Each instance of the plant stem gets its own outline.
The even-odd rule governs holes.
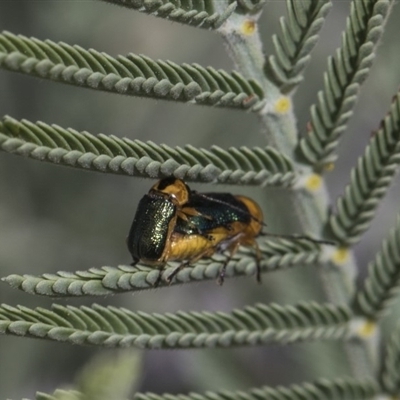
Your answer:
[[[266,79],[263,70],[265,60],[257,27],[258,15],[235,15],[226,22],[220,29],[226,43],[228,51],[236,66],[246,78],[255,80],[263,87],[267,104],[260,114],[262,128],[267,134],[268,143],[292,158],[297,170],[303,173],[305,183],[297,190],[291,191],[291,203],[296,216],[298,225],[302,232],[313,236],[318,235],[322,237],[327,219],[330,202],[329,196],[322,177],[313,173],[311,168],[297,162],[295,156],[295,150],[298,140],[298,133],[291,100],[280,93],[279,89]],[[348,304],[354,295],[354,282],[356,265],[352,252],[348,251],[346,260],[340,267],[318,268],[319,276],[327,298],[334,304]],[[366,341],[362,344],[346,344],[345,348],[354,376],[359,378],[373,375],[376,362],[370,356],[377,353],[367,346],[373,346],[372,341]],[[282,213],[281,224],[293,224],[293,213]],[[307,184],[307,179],[319,179],[319,187],[311,189]],[[265,213],[271,216],[279,208],[279,204],[272,205]],[[309,282],[298,283],[307,286]]]

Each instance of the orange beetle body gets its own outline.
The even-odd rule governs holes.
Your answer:
[[[229,256],[221,269],[218,283],[222,284],[227,264],[240,245],[251,246],[257,250],[257,279],[260,280],[259,260],[260,254],[255,238],[260,234],[263,223],[262,211],[256,202],[246,196],[237,196],[227,193],[199,193],[191,190],[182,180],[175,178],[164,178],[156,183],[146,195],[140,201],[127,241],[128,247],[135,264],[140,261],[146,264],[163,267],[168,261],[182,261],[181,265],[166,279],[170,281],[183,266],[190,265],[203,258],[209,257],[216,253],[229,251]]]

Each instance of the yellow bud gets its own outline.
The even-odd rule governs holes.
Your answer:
[[[358,332],[361,338],[367,338],[373,335],[376,329],[376,323],[370,320],[368,320],[360,327],[359,332]]]
[[[276,101],[274,109],[277,114],[285,114],[290,110],[291,106],[291,101],[289,97],[283,96]]]
[[[322,183],[322,179],[321,175],[317,174],[312,174],[306,179],[305,186],[309,191],[315,191],[319,189],[321,187]]]
[[[342,248],[338,248],[334,253],[332,258],[335,264],[344,264],[348,259],[349,255],[349,251],[347,248],[341,247]]]
[[[253,34],[256,28],[256,24],[255,21],[247,19],[247,20],[244,21],[241,28],[243,34],[248,36]]]

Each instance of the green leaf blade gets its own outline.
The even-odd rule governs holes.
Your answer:
[[[56,125],[48,125],[42,122],[32,123],[25,120],[20,121],[5,116],[0,124],[0,150],[46,162],[99,172],[155,178],[160,178],[173,175],[186,181],[209,182],[250,185],[292,186],[296,178],[292,162],[287,157],[270,147],[262,148],[257,147],[252,149],[247,147],[224,149],[214,147],[209,150],[196,148],[190,146],[172,148],[166,145],[158,145],[152,142],[133,141],[101,134],[97,136],[84,132],[79,132],[72,129],[64,129]]]
[[[356,309],[365,316],[372,320],[377,320],[387,313],[390,306],[399,293],[400,283],[400,221],[399,217],[396,226],[392,229],[387,238],[383,242],[380,250],[376,255],[374,261],[370,264],[367,277],[362,288],[357,294],[355,304]]]
[[[319,32],[328,13],[332,5],[331,1],[327,0],[306,1],[292,0],[286,1],[288,14],[287,19],[281,18],[280,23],[281,33],[280,37],[273,35],[273,42],[275,50],[275,54],[268,57],[265,67],[265,73],[267,78],[280,88],[283,93],[288,93],[293,91],[303,79],[303,74],[310,58],[310,54],[314,47],[317,41]]]
[[[342,47],[338,50],[335,58],[331,57],[328,61],[328,68],[324,84],[324,90],[316,106],[318,114],[328,116],[325,120],[316,120],[315,113],[311,115],[310,129],[299,144],[299,148],[306,161],[319,170],[336,160],[335,151],[348,120],[351,116],[358,96],[359,88],[367,77],[375,55],[375,50],[380,38],[391,4],[391,0],[354,0],[351,4],[351,8],[342,42]],[[340,128],[340,134],[338,134],[337,128]]]
[[[184,7],[175,1],[161,0],[101,0],[103,1],[137,11],[172,21],[199,28],[216,30],[230,17],[237,7],[237,1],[232,1],[227,3],[226,7],[222,9],[215,4],[215,0],[207,0],[206,2],[195,0],[189,3],[187,2]]]
[[[14,274],[2,279],[11,286],[31,294],[43,295],[52,297],[69,296],[103,296],[108,294],[153,289],[161,273],[162,277],[158,287],[169,287],[173,285],[190,282],[203,281],[211,279],[215,280],[219,277],[220,269],[227,257],[221,254],[216,254],[210,259],[200,260],[196,265],[183,268],[178,272],[171,283],[165,280],[175,269],[180,264],[175,262],[169,264],[163,271],[143,265],[94,268],[87,271],[78,271],[74,273],[66,272],[59,272],[55,274],[44,274],[40,276],[25,275],[21,276]],[[313,265],[323,262],[324,258],[323,246],[311,242],[303,239],[298,239],[291,241],[283,239],[274,240],[259,242],[262,257],[260,267],[262,272],[270,272],[280,269],[298,267],[306,265]],[[226,268],[226,277],[256,275],[256,259],[251,249],[242,247],[228,264]]]
[[[341,244],[348,245],[357,243],[363,234],[367,230],[383,197],[386,193],[400,165],[400,92],[393,99],[389,112],[381,123],[381,128],[375,133],[365,151],[364,155],[359,158],[357,165],[352,171],[350,183],[346,186],[345,193],[337,200],[337,213],[332,215],[329,220],[329,227],[333,235]]]
[[[244,346],[262,344],[271,342],[290,343],[306,340],[344,340],[350,335],[349,323],[353,315],[348,307],[309,303],[302,303],[294,306],[265,305],[260,304],[230,313],[194,312],[183,312],[162,314],[151,314],[95,305],[91,307],[53,306],[52,310],[45,310],[53,323],[38,323],[33,320],[40,317],[41,309],[32,309],[2,305],[0,311],[1,323],[10,322],[2,333],[79,344],[84,344],[105,347],[124,347],[129,346],[154,349],[169,348],[192,348]],[[190,332],[182,328],[182,324],[191,326]],[[57,326],[57,321],[61,321],[63,326]]]
[[[257,111],[262,108],[265,102],[263,98],[264,94],[260,84],[247,80],[237,72],[230,74],[210,68],[205,68],[196,64],[191,68],[164,61],[155,61],[143,55],[130,54],[126,57],[120,56],[114,59],[109,55],[91,50],[86,50],[78,46],[71,46],[64,43],[57,43],[30,38],[8,32],[1,32],[0,37],[5,45],[0,51],[0,68],[72,85],[121,94],[214,106]]]

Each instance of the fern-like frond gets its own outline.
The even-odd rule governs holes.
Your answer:
[[[369,267],[368,271],[368,275],[361,290],[357,294],[355,303],[356,309],[369,318],[374,319],[381,317],[388,308],[395,296],[399,293],[400,283],[400,218],[398,218],[397,225],[390,233],[387,239],[383,241],[381,250],[377,254],[374,260]]]
[[[332,5],[330,0],[286,0],[288,16],[286,20],[283,16],[280,20],[281,30],[281,36],[273,35],[273,41],[275,49],[275,54],[268,57],[266,64],[265,70],[267,78],[276,84],[284,94],[293,90],[303,80],[303,73],[310,59],[310,54],[316,43],[324,21]]]
[[[376,46],[381,36],[388,11],[392,2],[391,0],[352,0],[351,8],[342,42],[342,47],[338,50],[336,58],[331,57],[328,61],[328,69],[324,77],[324,90],[318,94],[318,103],[311,108],[311,121],[309,130],[300,142],[300,147],[302,154],[308,162],[319,169],[328,163],[335,161],[337,157],[335,153],[340,137],[346,128],[347,122],[352,115],[354,106],[357,100],[360,87],[367,77],[374,58]]]
[[[103,296],[107,294],[118,293],[130,291],[139,291],[153,288],[159,277],[160,270],[142,265],[127,266],[92,268],[87,271],[67,272],[59,272],[55,274],[44,274],[40,276],[24,275],[23,276],[14,274],[2,279],[11,286],[31,294],[50,296]],[[261,267],[262,273],[290,267],[300,267],[306,265],[314,265],[323,261],[323,253],[320,246],[305,240],[290,241],[286,240],[269,240],[259,244],[262,255]],[[220,269],[226,259],[224,255],[215,254],[211,259],[200,260],[194,267],[185,267],[177,273],[171,284],[175,284],[216,279],[219,275]],[[249,275],[254,275],[256,271],[256,261],[254,253],[250,249],[243,247],[238,251],[236,256],[228,263],[225,277]],[[170,285],[165,280],[175,269],[180,264],[175,262],[163,271],[160,287]]]
[[[63,43],[56,43],[49,40],[44,41],[19,35],[17,36],[9,32],[2,32],[0,36],[0,68],[22,73],[33,76],[87,88],[129,95],[184,102],[188,102],[205,105],[227,107],[257,111],[264,107],[263,92],[259,84],[252,80],[248,80],[236,72],[228,73],[223,70],[216,70],[211,67],[205,68],[197,64],[188,64],[178,65],[170,61],[155,61],[145,56],[132,54],[115,58],[92,49],[86,50],[78,46],[73,46]]]
[[[380,378],[381,384],[384,389],[385,393],[392,395],[394,400],[399,395],[400,391],[400,376],[399,372],[400,360],[400,325],[398,324],[396,328],[392,334],[386,346],[381,374]]]
[[[359,380],[347,378],[333,380],[321,379],[314,382],[308,382],[287,387],[279,386],[275,388],[266,386],[252,389],[248,391],[230,391],[206,392],[205,394],[195,393],[172,395],[174,394],[136,393],[133,399],[138,400],[244,400],[321,400],[374,400],[379,392],[379,385],[374,380]],[[39,393],[36,394],[35,400],[84,400],[82,393],[76,391],[56,390],[53,394]]]
[[[294,306],[268,305],[260,304],[240,310],[235,310],[230,313],[216,312],[183,312],[160,314],[150,314],[142,312],[133,312],[124,308],[106,307],[95,304],[91,307],[80,307],[53,305],[51,310],[42,308],[30,309],[23,306],[13,307],[3,304],[0,308],[0,333],[66,342],[73,344],[109,347],[132,347],[156,349],[165,348],[193,348],[243,346],[264,344],[270,342],[289,343],[307,340],[332,340],[345,339],[350,335],[349,324],[352,314],[348,307],[313,303],[302,303]]]
[[[158,145],[152,142],[144,142],[100,134],[96,136],[86,132],[78,132],[72,129],[65,129],[55,125],[48,125],[41,122],[33,123],[26,120],[18,121],[10,117],[4,117],[0,124],[0,149],[11,153],[66,166],[102,172],[154,178],[159,178],[172,175],[190,181],[256,185],[290,186],[295,178],[292,162],[286,157],[271,147],[259,148],[231,148],[227,150],[214,146],[210,150],[197,149],[190,145],[172,148],[166,145]]]
[[[219,10],[215,3],[220,0],[189,0],[191,1],[180,0],[101,0],[106,2],[118,5],[151,15],[191,26],[207,29],[216,29],[224,23],[235,10],[237,6],[237,1],[232,1],[222,12],[216,11]]]
[[[363,156],[359,158],[357,165],[351,172],[351,179],[345,190],[344,195],[337,200],[337,213],[331,216],[329,222],[330,229],[337,240],[344,244],[351,244],[356,243],[368,228],[382,197],[384,196],[400,164],[400,91],[394,98],[389,112],[381,123],[381,127],[371,140]]]

